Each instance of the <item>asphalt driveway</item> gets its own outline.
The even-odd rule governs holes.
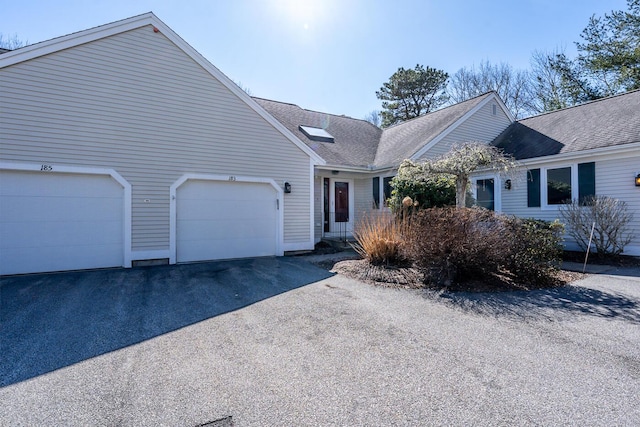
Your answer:
[[[496,294],[444,294],[373,287],[322,270],[299,258],[271,258],[173,266],[0,278],[0,382],[0,425],[149,425],[196,426],[231,415],[235,426],[259,425],[636,425],[640,415],[640,277],[597,275],[560,290]]]

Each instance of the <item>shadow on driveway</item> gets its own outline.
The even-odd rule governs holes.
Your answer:
[[[167,266],[7,277],[0,279],[0,386],[6,386],[116,350],[252,304],[268,298],[326,278],[333,275],[309,263],[292,258],[258,258],[253,259]]]
[[[499,316],[504,315],[516,316],[521,318],[546,317],[557,319],[559,315],[573,316],[578,315],[584,315],[623,320],[640,324],[640,298],[609,290],[578,286],[564,286],[564,287],[521,292],[483,293],[444,293],[439,296],[448,300],[451,304],[464,310],[480,314]]]

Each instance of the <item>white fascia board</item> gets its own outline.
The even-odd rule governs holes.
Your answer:
[[[334,171],[359,173],[368,174],[379,174],[384,172],[398,169],[398,166],[393,167],[361,167],[338,165],[325,165],[320,166],[316,166],[316,170],[329,171]]]
[[[160,21],[150,12],[140,15],[70,34],[30,45],[11,51],[5,53],[0,56],[0,69],[12,65],[42,56],[90,42],[113,35],[139,28],[146,25],[156,25]]]
[[[0,56],[0,69],[25,61],[114,35],[149,25],[153,26],[186,54],[243,101],[252,109],[312,159],[315,164],[321,165],[326,163],[323,159],[262,108],[248,95],[169,27],[151,12],[67,35],[31,45],[5,53]]]
[[[351,172],[368,173],[372,171],[372,169],[365,167],[348,166],[340,165],[330,165],[325,164],[321,165],[316,165],[316,169],[330,171],[335,170],[343,172]]]
[[[508,118],[511,124],[517,120],[515,118],[510,111],[506,106],[506,105],[502,99],[496,92],[492,92],[492,99],[496,100],[500,107]]]
[[[627,144],[599,148],[581,151],[564,153],[534,158],[519,160],[519,164],[525,166],[575,160],[581,160],[598,156],[602,159],[621,158],[626,158],[631,153],[638,155],[640,152],[640,142]]]
[[[430,141],[409,158],[414,161],[421,157],[436,144],[452,132],[474,114],[491,101],[496,101],[506,115],[513,124],[514,118],[500,98],[495,92],[492,92],[483,100],[457,120],[446,129]]]

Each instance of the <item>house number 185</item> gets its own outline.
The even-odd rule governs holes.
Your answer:
[[[39,170],[44,171],[52,171],[53,169],[54,168],[50,165],[43,165],[45,164],[41,165],[41,169]]]

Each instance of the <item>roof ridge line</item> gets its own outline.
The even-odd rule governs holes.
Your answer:
[[[463,101],[455,103],[433,111],[431,111],[420,116],[412,118],[408,120],[396,123],[388,127],[383,129],[384,130],[390,129],[416,120],[438,112],[446,110],[455,106],[458,106],[462,104],[485,96],[492,93],[497,94],[492,90],[473,97]]]
[[[573,105],[550,111],[543,112],[539,114],[518,120],[515,122],[521,122],[526,120],[533,119],[547,115],[564,111],[592,104],[603,101],[606,101],[615,98],[631,94],[635,92],[640,92],[640,88],[625,92],[616,94],[615,94],[600,98],[583,102],[583,103]]]
[[[353,120],[362,121],[366,122],[374,126],[376,126],[364,119],[361,119],[346,115],[342,114],[342,115],[332,113],[328,113],[323,111],[314,110],[301,107],[297,104],[265,98],[256,96],[252,96],[252,98],[259,99],[271,102],[288,105],[294,106],[301,109],[301,110],[306,111],[312,113],[323,114],[327,115],[341,118],[345,118]]]

